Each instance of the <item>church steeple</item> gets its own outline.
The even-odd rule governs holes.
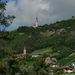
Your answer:
[[[38,22],[38,18],[36,16],[36,22]]]
[[[24,54],[26,54],[26,46],[24,44]]]
[[[36,21],[34,25],[33,26],[34,28],[38,27],[38,18],[36,16]]]
[[[36,27],[38,27],[38,18],[36,16]]]

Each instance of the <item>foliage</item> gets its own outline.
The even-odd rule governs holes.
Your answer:
[[[33,65],[33,69],[36,74],[37,75],[48,75],[49,71],[50,64],[46,64],[45,61],[46,56],[47,57],[45,53],[42,57],[37,59],[37,60]]]
[[[0,31],[4,31],[6,27],[8,27],[12,22],[15,17],[16,16],[11,16],[9,15],[7,16],[6,17],[4,12],[6,9],[7,0],[6,2],[2,2],[2,0],[0,0]]]
[[[1,36],[0,34],[0,60],[4,59],[4,60],[9,57],[10,59],[7,60],[8,63],[10,68],[11,68],[11,70],[15,71],[15,73],[19,72],[21,66],[22,67],[23,65],[25,66],[28,60],[29,64],[31,63],[29,62],[33,62],[36,61],[34,65],[34,70],[32,67],[32,70],[29,68],[27,68],[31,71],[30,72],[32,71],[32,75],[33,75],[33,72],[35,73],[34,75],[36,75],[36,71],[42,75],[45,75],[43,74],[47,73],[46,69],[43,69],[47,66],[44,62],[46,55],[44,55],[44,57],[39,58],[41,59],[35,59],[30,57],[32,56],[28,55],[27,54],[27,58],[15,60],[16,59],[11,56],[16,53],[14,53],[14,51],[18,54],[23,54],[23,49],[25,44],[26,45],[26,49],[27,53],[32,53],[32,54],[36,53],[34,54],[40,53],[42,54],[47,52],[47,54],[58,59],[59,61],[63,58],[66,57],[72,53],[75,48],[75,28],[74,30],[75,26],[75,19],[71,19],[69,20],[65,20],[51,24],[50,25],[46,24],[42,26],[37,27],[37,28],[22,26],[17,29],[17,30],[9,32],[5,31],[7,32],[0,32]],[[26,68],[25,72],[22,68],[22,73],[23,72],[29,74]],[[38,64],[38,68],[37,66]],[[22,63],[23,62],[25,63]]]
[[[11,75],[11,70],[7,62],[0,62],[0,75]]]
[[[73,74],[60,74],[63,75],[75,75]]]
[[[60,67],[56,68],[53,68],[53,71],[54,75],[60,75],[64,73],[62,68],[58,68]]]
[[[59,59],[59,64],[62,65],[71,65],[72,62],[75,62],[75,55],[71,55],[73,56],[68,56],[60,60]]]
[[[0,38],[5,40],[4,42],[5,46],[6,46],[10,47],[9,46],[18,53],[23,53],[23,46],[26,45],[27,53],[30,53],[37,50],[38,51],[44,48],[51,47],[53,51],[53,52],[58,53],[58,56],[55,57],[60,60],[62,58],[67,56],[71,53],[73,52],[71,51],[75,49],[75,43],[74,45],[75,41],[74,37],[75,39],[74,33],[75,35],[75,29],[74,31],[75,24],[74,26],[75,22],[75,19],[71,19],[69,20],[64,20],[51,24],[50,25],[46,24],[42,26],[37,27],[37,28],[22,26],[17,29],[17,30],[9,32],[4,32],[0,33],[1,34],[3,35],[0,35]],[[49,33],[53,32],[53,34],[51,34]],[[48,36],[45,35],[47,35],[48,33]],[[0,43],[2,44],[1,41]]]
[[[8,47],[3,47],[1,44],[0,46],[0,60],[4,58],[11,57],[11,55],[15,53],[15,51]]]

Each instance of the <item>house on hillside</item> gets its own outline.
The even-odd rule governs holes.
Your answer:
[[[65,66],[67,67],[64,67],[64,73],[73,73],[73,68],[69,66]]]
[[[45,59],[46,64],[47,63],[52,63],[52,58],[48,57]]]
[[[47,57],[45,60],[45,61],[48,65],[49,63],[51,67],[59,67],[58,63],[56,59],[56,58]]]
[[[75,67],[75,62],[74,62],[71,64],[74,69]]]
[[[42,55],[38,53],[36,54],[32,54],[32,57],[38,57]]]

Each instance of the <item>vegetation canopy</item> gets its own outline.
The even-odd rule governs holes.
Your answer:
[[[0,0],[0,31],[5,31],[5,28],[9,26],[12,22],[15,17],[16,16],[9,16],[11,15],[5,16],[5,12],[7,3],[7,0],[6,2],[2,2],[2,0]]]
[[[22,26],[15,30],[8,32],[10,31],[5,31],[5,28],[9,26],[11,26],[10,25],[15,17],[16,16],[9,16],[11,15],[5,16],[5,13],[7,2],[2,2],[2,0],[0,0],[0,75],[51,75],[51,74],[55,75],[59,75],[63,73],[63,71],[61,67],[56,68],[52,68],[50,65],[45,62],[46,57],[56,58],[58,61],[60,65],[69,65],[73,62],[75,62],[75,19],[73,15],[72,18],[71,18],[67,20],[58,21],[52,24],[44,24],[43,26],[39,26],[35,28],[31,26],[31,27],[26,26]],[[23,54],[24,46],[26,46],[26,55],[24,56]],[[38,55],[36,54],[40,55],[40,57],[35,58],[31,56],[33,55]],[[68,59],[65,59],[66,58]]]

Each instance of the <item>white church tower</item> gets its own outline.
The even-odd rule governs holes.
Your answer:
[[[26,56],[26,46],[24,46],[24,52],[23,52]]]
[[[34,28],[38,27],[38,18],[36,16],[36,22],[33,26]]]
[[[36,27],[38,27],[38,18],[36,16]]]

